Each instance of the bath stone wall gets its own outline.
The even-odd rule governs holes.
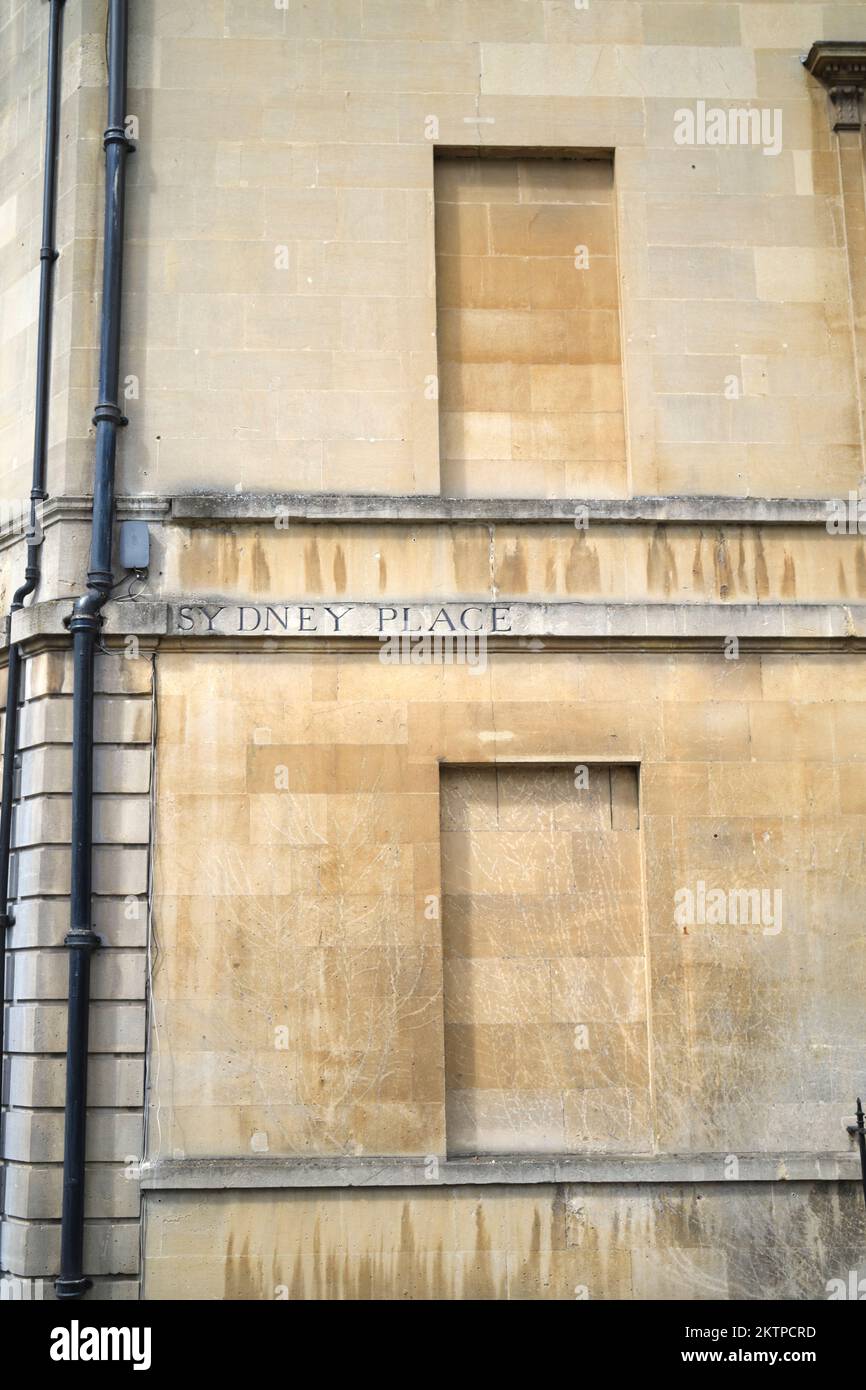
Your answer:
[[[641,1151],[652,1147],[647,1026],[647,985],[638,804],[638,769],[629,766],[571,765],[541,767],[526,765],[477,768],[442,767],[441,812],[447,1144],[448,1154]]]
[[[599,159],[464,158],[445,155],[435,160],[434,174],[441,485],[445,495],[506,496],[606,496],[626,493],[626,473],[612,160]]]
[[[862,1196],[855,1183],[728,1183],[687,1185],[541,1185],[530,1189],[495,1187],[311,1192],[148,1193],[145,1297],[229,1299],[687,1299],[824,1299],[832,1279],[850,1287],[851,1271],[861,1280],[866,1272],[862,1246]]]
[[[25,660],[13,823],[11,894],[14,922],[7,939],[5,1112],[3,1118],[3,1157],[6,1162],[0,1264],[15,1297],[50,1298],[59,1264],[67,1026],[68,952],[62,944],[69,927],[72,699],[72,660],[69,649],[46,650]],[[147,655],[128,660],[123,648],[96,657],[95,682],[93,925],[102,942],[93,956],[89,1050],[85,1264],[98,1298],[137,1298],[140,1267],[140,1197],[138,1177],[144,1142],[145,1043],[148,853],[150,810],[152,671]]]
[[[284,8],[242,2],[181,11],[174,0],[157,0],[131,14],[129,108],[141,125],[138,154],[130,161],[123,366],[140,383],[118,465],[118,492],[165,493],[211,487],[404,494],[440,490],[439,401],[426,389],[437,374],[434,167],[436,149],[614,152],[630,492],[844,496],[863,473],[848,277],[849,236],[855,269],[863,190],[852,173],[844,218],[839,164],[824,94],[798,61],[817,37],[860,37],[856,7],[828,3],[721,6],[609,0],[580,9],[569,3],[397,0]],[[679,146],[676,113],[701,101],[725,110],[754,107],[781,112],[781,147],[771,156],[759,146]],[[69,491],[86,492],[95,364],[71,394],[66,429]],[[82,244],[76,346],[94,349],[99,327],[89,304],[98,271],[88,197],[77,212]],[[101,131],[103,10],[89,11],[83,76],[91,131]],[[624,455],[611,453],[591,484],[620,490]],[[98,179],[99,141],[92,137],[86,178]],[[522,471],[533,484],[545,465],[540,458]],[[577,497],[588,490],[574,465],[572,483]]]
[[[437,595],[490,602],[542,598],[618,603],[863,603],[866,598],[866,537],[855,534],[830,532],[822,521],[808,526],[768,525],[589,523],[584,529],[571,521],[409,524],[391,517],[385,525],[323,519],[314,525],[277,525],[276,502],[262,525],[213,521],[195,526],[175,524],[159,532],[160,550],[154,557],[153,584],[167,595],[218,595],[225,602],[285,603],[289,599],[428,603]]]
[[[488,652],[488,668],[384,666],[376,649],[348,651],[169,651],[160,653],[155,917],[159,946],[154,992],[159,1065],[152,1087],[151,1156],[445,1154],[445,1025],[442,960],[440,782],[442,765],[627,762],[639,766],[642,861],[646,883],[649,1049],[655,1083],[649,1126],[643,1114],[628,1141],[667,1153],[848,1152],[844,1124],[859,1083],[863,893],[861,752],[866,728],[859,655],[716,653]],[[724,894],[722,919],[705,909],[710,891]],[[636,832],[618,829],[600,840],[625,846]],[[641,1027],[636,993],[622,1022]],[[681,893],[691,894],[691,911],[677,913]]]

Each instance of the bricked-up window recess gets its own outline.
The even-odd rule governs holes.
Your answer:
[[[435,179],[441,481],[443,494],[470,496],[606,496],[625,492],[626,468],[612,157],[533,157],[497,152],[496,157],[436,152]]]
[[[582,770],[569,766],[442,767],[441,816],[447,1126],[448,1154],[637,1152],[651,1147],[646,995],[637,768],[590,764]]]

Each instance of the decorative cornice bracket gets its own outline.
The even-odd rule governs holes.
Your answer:
[[[814,43],[808,55],[802,60],[806,70],[828,90],[836,115],[833,128],[835,132],[860,130],[863,124],[864,92],[866,88],[866,41],[839,41],[825,40]]]

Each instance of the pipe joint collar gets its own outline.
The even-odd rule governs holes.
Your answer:
[[[115,402],[99,402],[95,408],[92,420],[93,425],[97,425],[101,422],[113,423],[117,427],[123,427],[129,424],[128,418],[124,416]]]
[[[93,1287],[93,1280],[84,1277],[68,1278],[60,1276],[54,1281],[55,1294],[58,1300],[69,1300],[79,1298]]]
[[[104,131],[103,142],[104,149],[108,149],[110,145],[115,144],[124,147],[128,153],[134,152],[136,148],[127,135],[123,127],[117,126],[110,126]]]
[[[102,619],[99,612],[79,611],[74,610],[72,614],[64,620],[64,624],[71,633],[82,631],[90,631],[96,637],[102,624]]]
[[[67,948],[93,950],[101,946],[101,938],[89,929],[72,929],[64,938],[64,944]]]

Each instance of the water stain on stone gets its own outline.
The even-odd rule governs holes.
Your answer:
[[[224,1300],[240,1297],[237,1291],[237,1278],[234,1260],[235,1249],[234,1234],[230,1231],[228,1237],[224,1266]]]
[[[488,591],[490,586],[490,537],[485,527],[449,527],[448,540],[453,563],[456,592],[475,594]]]
[[[527,578],[525,554],[522,544],[516,540],[508,540],[505,544],[498,568],[498,586],[503,593],[520,594],[527,593]]]
[[[698,536],[695,545],[691,571],[693,587],[696,593],[704,596],[705,590],[705,580],[703,564],[703,548],[704,536],[702,530]]]
[[[719,532],[713,551],[713,558],[716,593],[723,599],[727,598],[730,592],[732,579],[726,539],[723,534]]]
[[[359,1261],[354,1294],[354,1299],[370,1301],[381,1295],[381,1291],[384,1281],[382,1276],[383,1258],[381,1253],[377,1256],[364,1255]]]
[[[300,1251],[296,1255],[293,1267],[291,1283],[289,1289],[290,1297],[290,1301],[299,1301],[305,1299],[305,1292],[302,1257]]]
[[[255,592],[261,594],[270,589],[270,569],[266,554],[260,538],[256,537],[253,545],[252,558],[253,581]]]
[[[227,1243],[224,1278],[224,1300],[256,1300],[264,1298],[264,1282],[261,1261],[251,1256],[249,1235],[245,1238],[239,1255],[235,1254],[234,1234],[230,1231]]]
[[[755,572],[756,596],[759,601],[768,597],[770,591],[769,578],[763,544],[762,534],[759,529],[755,534],[754,542],[755,552]]]
[[[479,1201],[476,1206],[475,1216],[476,1238],[476,1249],[479,1251],[490,1251],[490,1240],[489,1233],[487,1229],[482,1201]]]
[[[679,586],[675,555],[667,537],[666,527],[660,526],[654,529],[647,552],[647,584],[650,591],[661,591],[668,595]]]
[[[187,535],[177,554],[178,579],[182,588],[198,591],[212,587],[225,589],[233,587],[237,583],[239,572],[239,548],[235,536],[230,533],[224,537],[204,528],[196,531],[194,539]]]
[[[668,1285],[675,1279],[686,1296],[825,1298],[828,1250],[844,1296],[856,1297],[862,1250],[859,1185],[851,1183],[742,1184],[743,1199],[732,1199],[709,1177],[699,1185],[648,1185],[639,1191],[611,1187],[600,1193],[578,1186],[557,1186],[553,1194],[553,1224],[547,1237],[551,1209],[542,1201],[512,1195],[520,1216],[517,1227],[496,1217],[492,1235],[485,1218],[499,1206],[476,1191],[460,1197],[476,1227],[476,1242],[434,1238],[427,1219],[420,1239],[411,1222],[419,1201],[412,1199],[399,1210],[401,1235],[396,1244],[372,1216],[381,1198],[391,1212],[390,1194],[369,1194],[339,1201],[370,1202],[370,1219],[344,1226],[341,1234],[329,1223],[325,1250],[317,1234],[315,1255],[301,1252],[304,1236],[287,1208],[293,1199],[285,1194],[261,1208],[258,1193],[250,1206],[234,1193],[223,1260],[216,1246],[201,1257],[211,1267],[221,1264],[225,1300],[272,1300],[285,1281],[291,1300],[498,1299],[543,1295],[571,1297],[576,1280],[613,1298],[634,1293],[632,1251],[656,1252],[666,1268],[658,1282]],[[725,1111],[707,1117],[711,1124],[699,1137],[712,1140],[725,1131]],[[737,1079],[731,1074],[727,1088],[718,1093],[723,1106],[731,1097]],[[562,1280],[550,1255],[564,1251]],[[436,1206],[455,1200],[443,1194],[429,1194]],[[450,1211],[441,1212],[446,1230],[453,1230]],[[765,1000],[775,1013],[782,994]],[[724,975],[717,981],[723,988],[732,984]],[[774,1070],[763,1078],[772,1086]],[[525,1237],[524,1217],[532,1219]]]
[[[595,547],[583,533],[578,533],[571,542],[565,572],[565,586],[568,593],[598,592],[600,586],[600,561]]]
[[[314,1225],[311,1242],[313,1262],[312,1269],[312,1290],[310,1297],[318,1301],[322,1298],[324,1289],[323,1278],[322,1260],[323,1250],[321,1232],[321,1217],[317,1213]]]
[[[540,1213],[536,1205],[533,1214],[533,1218],[530,1239],[530,1253],[536,1261],[541,1251],[541,1220]]]
[[[492,1300],[506,1296],[505,1290],[498,1291],[491,1251],[491,1242],[484,1211],[483,1202],[479,1199],[475,1211],[475,1257],[466,1269],[463,1296],[475,1300]]]
[[[862,542],[859,542],[857,547],[855,563],[855,569],[857,590],[858,596],[862,596],[866,595],[866,553]]]
[[[796,576],[795,567],[793,559],[789,553],[785,550],[784,557],[782,582],[781,589],[782,597],[792,599],[796,598]]]
[[[444,1253],[443,1243],[441,1239],[437,1243],[435,1254],[432,1266],[432,1284],[431,1295],[437,1297],[451,1297],[450,1290],[446,1288],[446,1283]]]
[[[238,583],[240,576],[240,558],[243,554],[243,546],[238,544],[232,534],[227,537],[215,537],[215,555],[217,555],[217,569],[221,584],[231,588]]]
[[[384,592],[387,585],[387,565],[383,554],[379,552],[378,559],[378,584],[380,592]]]
[[[215,536],[212,548],[215,553],[215,559],[219,582],[223,586],[233,587],[237,584],[240,572],[240,558],[243,552],[243,546],[238,545],[235,537],[230,536],[226,539]]]
[[[315,537],[306,543],[304,551],[304,570],[305,588],[307,593],[321,593],[323,588],[322,580],[321,563],[317,539]]]
[[[333,570],[333,576],[336,593],[341,594],[345,592],[347,575],[346,565],[344,553],[341,545],[337,544],[334,551]]]
[[[746,565],[746,557],[744,539],[742,531],[739,534],[737,573],[737,592],[741,594],[746,594],[748,590],[748,583]]]
[[[415,1236],[412,1224],[409,1202],[404,1201],[401,1211],[400,1236],[400,1250],[405,1253],[414,1254],[416,1246]]]

